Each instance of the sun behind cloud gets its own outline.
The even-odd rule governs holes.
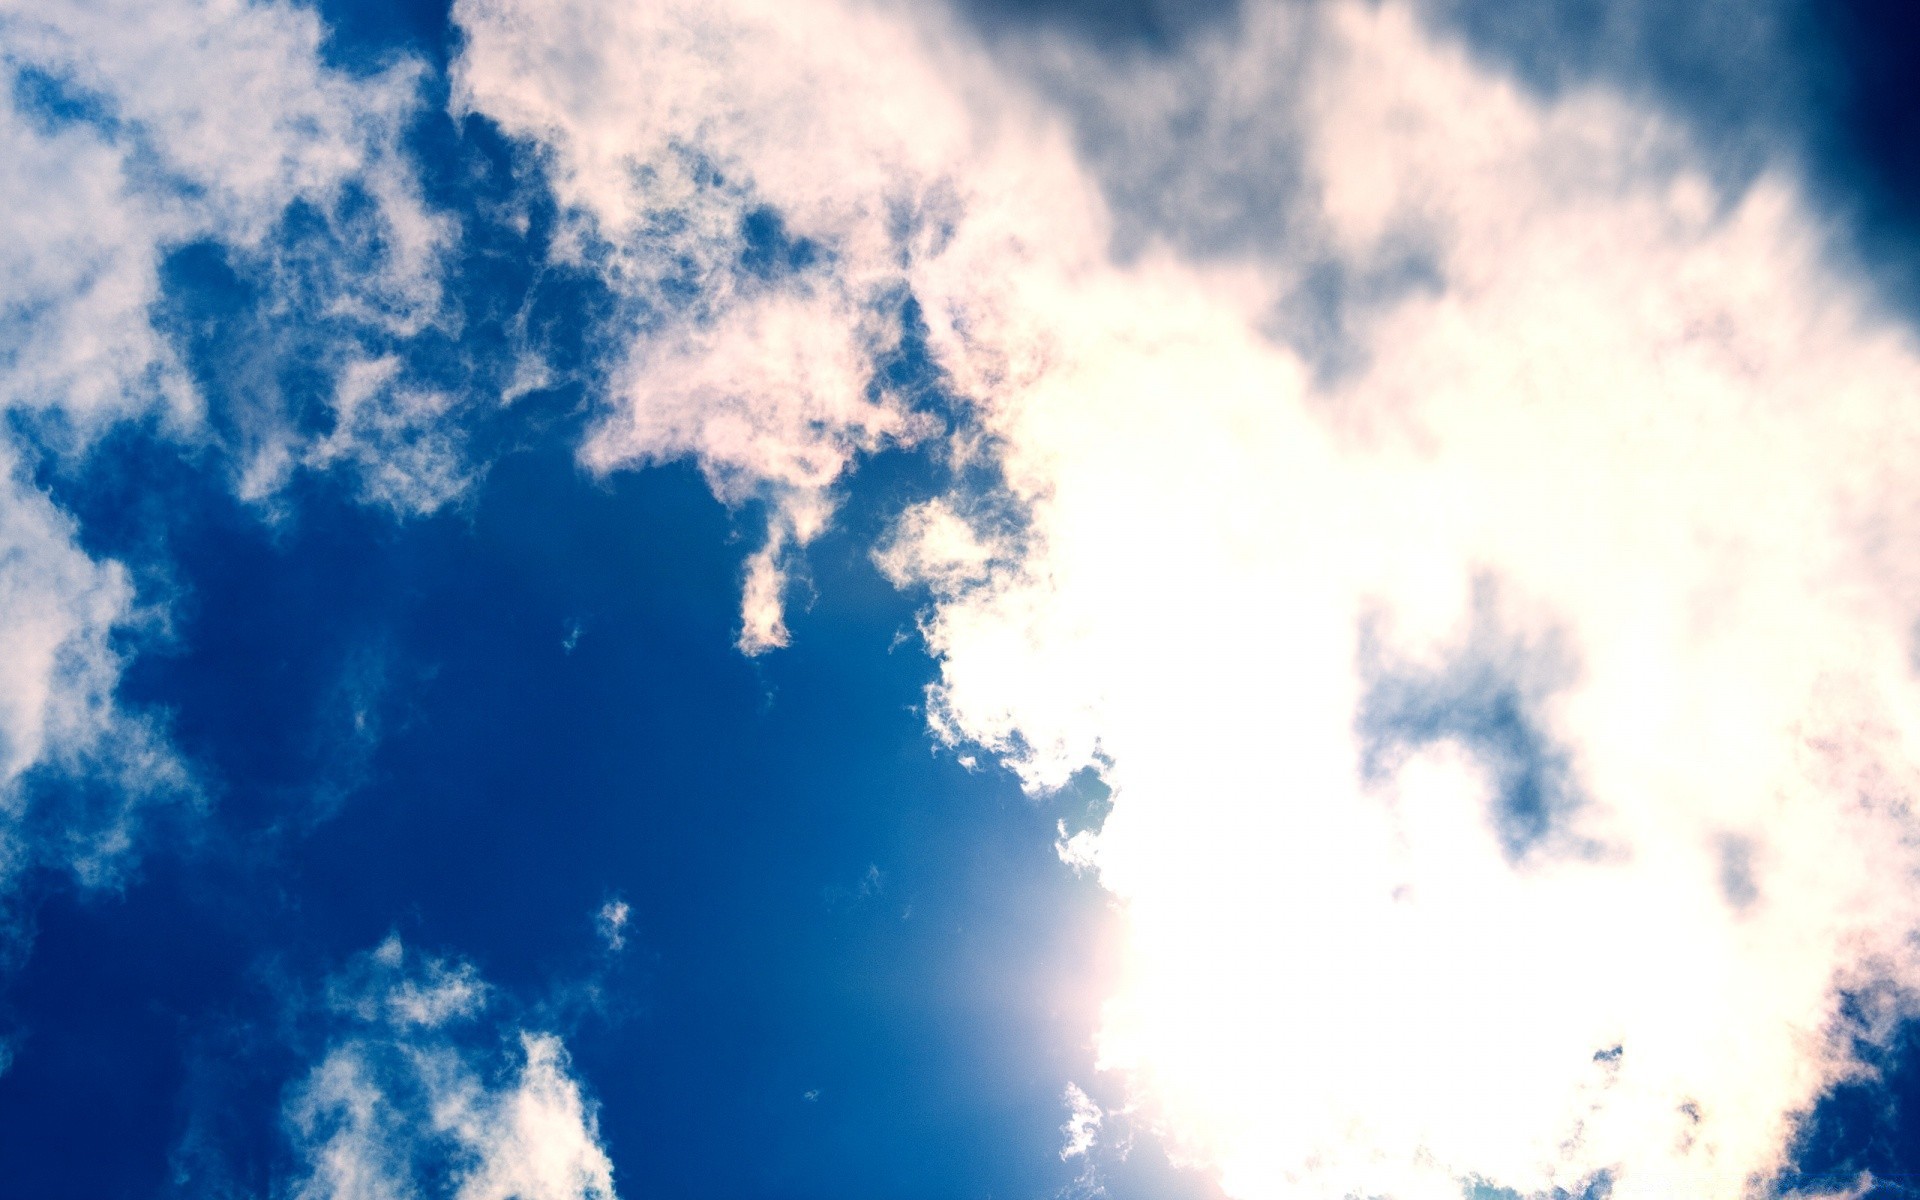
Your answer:
[[[1140,131],[1129,172],[1172,179],[1227,166],[1182,160],[1189,147],[1282,147],[1301,171],[1284,212],[1240,211],[1246,250],[1197,255],[1163,239],[1116,257],[1105,183],[1049,103],[935,16],[871,6],[660,5],[638,12],[594,4],[467,0],[466,102],[548,147],[584,223],[646,262],[648,206],[768,208],[819,253],[788,276],[723,287],[698,343],[636,341],[637,379],[664,353],[724,405],[637,391],[588,455],[598,468],[686,453],[729,499],[764,491],[780,513],[767,556],[809,541],[850,452],[915,427],[884,393],[836,411],[894,291],[913,294],[932,356],[966,415],[950,453],[989,466],[986,478],[908,513],[880,560],[898,584],[930,589],[924,634],[943,671],[929,707],[937,737],[994,751],[1039,793],[1092,766],[1115,791],[1111,816],[1062,848],[1125,906],[1125,987],[1107,1003],[1100,1054],[1183,1157],[1217,1170],[1230,1195],[1456,1196],[1472,1180],[1525,1193],[1610,1186],[1612,1196],[1739,1196],[1785,1168],[1797,1118],[1852,1067],[1853,1039],[1883,1037],[1912,989],[1915,692],[1908,664],[1914,553],[1915,347],[1841,264],[1788,174],[1726,188],[1683,127],[1597,88],[1539,100],[1394,4],[1259,8],[1165,60],[1041,62],[1066,79],[1106,76],[1115,123]],[[778,575],[750,572],[744,646],[770,644]],[[1313,324],[1304,287],[1330,272],[1371,283]],[[723,261],[732,235],[724,221],[693,235],[702,261]],[[836,355],[826,373],[790,344]]]

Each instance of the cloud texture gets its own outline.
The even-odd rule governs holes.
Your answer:
[[[417,101],[418,68],[400,61],[379,74],[353,77],[322,63],[323,26],[314,13],[288,4],[211,0],[177,4],[0,3],[0,247],[0,405],[10,424],[0,455],[0,691],[0,888],[36,861],[71,866],[96,883],[113,877],[113,861],[134,844],[137,800],[186,787],[186,775],[149,717],[120,711],[114,699],[123,653],[142,616],[126,569],[81,550],[74,526],[31,480],[47,458],[71,464],[118,421],[150,420],[186,444],[212,441],[206,393],[164,317],[168,272],[184,248],[206,248],[261,298],[252,373],[220,381],[232,404],[237,489],[250,500],[267,498],[295,466],[364,468],[369,497],[409,511],[437,506],[457,487],[442,435],[419,438],[417,414],[436,403],[396,385],[392,368],[368,357],[363,342],[406,336],[432,318],[438,305],[436,257],[447,232],[423,205],[399,136]],[[338,376],[335,431],[316,439],[288,420],[275,372],[286,368],[298,329],[302,364]],[[33,783],[42,778],[85,778],[120,797],[104,814],[39,813]],[[329,244],[329,269],[302,259],[287,223],[303,215]]]
[[[939,14],[878,4],[602,3],[597,0],[461,0],[460,97],[548,155],[579,260],[601,265],[637,313],[617,402],[583,453],[598,468],[692,456],[724,499],[768,504],[770,540],[748,567],[743,646],[779,645],[784,562],[830,518],[834,486],[863,451],[932,436],[931,419],[885,385],[908,296],[959,416],[942,453],[995,477],[907,512],[880,562],[899,584],[930,590],[924,633],[943,670],[930,707],[937,736],[994,750],[1037,792],[1092,766],[1116,792],[1110,818],[1061,846],[1126,906],[1126,984],[1108,1003],[1098,1049],[1180,1155],[1216,1170],[1233,1196],[1458,1196],[1465,1180],[1531,1193],[1611,1182],[1613,1196],[1745,1196],[1787,1167],[1797,1118],[1913,1005],[1915,696],[1917,354],[1909,331],[1876,310],[1786,173],[1725,192],[1683,127],[1601,90],[1534,97],[1394,5],[1266,6],[1163,59],[1109,60],[1063,44],[983,48]]]
[[[554,1034],[524,1030],[500,1031],[514,1046],[510,1051],[473,1040],[473,1027],[489,1007],[489,990],[469,964],[422,957],[391,937],[332,981],[328,1000],[342,1031],[287,1099],[286,1126],[302,1168],[287,1194],[295,1200],[395,1200],[426,1195],[465,1200],[614,1200],[611,1165],[600,1143],[594,1108],[572,1075],[564,1045]]]

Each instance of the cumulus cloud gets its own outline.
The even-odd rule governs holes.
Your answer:
[[[1914,876],[1916,521],[1913,335],[1874,308],[1786,174],[1726,190],[1673,120],[1599,89],[1533,96],[1391,4],[1261,8],[1161,59],[1105,60],[1063,44],[1033,48],[1010,75],[936,15],[878,5],[462,0],[464,101],[551,154],[561,202],[582,216],[579,250],[643,298],[685,288],[697,315],[638,328],[620,401],[586,454],[598,466],[692,455],[725,498],[771,497],[775,533],[749,575],[746,648],[776,644],[780,555],[815,532],[856,452],[910,430],[910,413],[874,387],[873,297],[911,294],[930,356],[970,423],[945,452],[998,478],[907,512],[879,561],[899,584],[929,589],[926,640],[942,666],[929,706],[937,736],[993,751],[1039,793],[1092,766],[1115,791],[1111,816],[1063,847],[1125,904],[1126,981],[1106,1006],[1098,1048],[1181,1156],[1216,1170],[1231,1195],[1457,1196],[1465,1182],[1528,1193],[1608,1183],[1614,1196],[1742,1196],[1786,1167],[1797,1118],[1913,1005]],[[1109,138],[1075,137],[1064,112],[1023,81],[1049,72],[1099,96]],[[760,210],[777,219],[780,271],[745,271]]]
[[[574,1077],[564,1046],[556,1035],[522,1028],[485,1029],[489,991],[470,964],[421,956],[394,937],[357,960],[327,988],[330,1008],[342,1027],[313,1068],[288,1094],[284,1122],[301,1169],[287,1192],[298,1200],[368,1200],[435,1195],[461,1200],[614,1200],[611,1164],[600,1144],[595,1109]]]

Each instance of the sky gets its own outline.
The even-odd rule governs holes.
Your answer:
[[[1920,1193],[1920,339],[1920,19],[1897,1],[1411,0],[0,0],[0,1197],[256,1200],[990,1200],[1888,1200]]]

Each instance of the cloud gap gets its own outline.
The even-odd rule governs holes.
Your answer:
[[[1453,743],[1467,751],[1490,777],[1490,818],[1509,862],[1518,865],[1539,851],[1592,855],[1598,848],[1571,831],[1571,821],[1586,800],[1571,751],[1553,731],[1554,698],[1578,681],[1579,669],[1562,633],[1553,629],[1531,636],[1511,625],[1503,613],[1498,583],[1484,576],[1474,585],[1467,626],[1458,643],[1422,660],[1397,658],[1391,650],[1390,622],[1377,618],[1366,621],[1361,638],[1361,673],[1366,682],[1355,723],[1362,741],[1361,772],[1373,787],[1392,779],[1411,755],[1439,743]]]

